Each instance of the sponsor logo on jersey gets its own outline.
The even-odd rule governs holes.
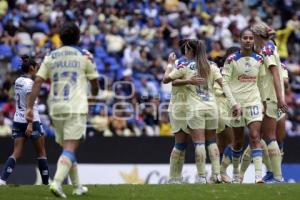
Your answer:
[[[241,82],[256,82],[256,76],[249,76],[244,74],[239,76],[238,75],[238,80]]]

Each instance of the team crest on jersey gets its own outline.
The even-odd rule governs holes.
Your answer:
[[[251,71],[251,64],[248,62],[245,63],[245,69],[246,67],[245,73],[247,73]]]

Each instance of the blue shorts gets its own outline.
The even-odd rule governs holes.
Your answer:
[[[12,138],[14,139],[19,138],[27,138],[27,135],[26,137],[25,132],[27,128],[28,123],[13,122],[12,134]],[[31,136],[28,138],[36,140],[37,139],[44,134],[43,127],[42,129],[42,125],[39,121],[35,121],[34,123],[33,121],[33,132]]]

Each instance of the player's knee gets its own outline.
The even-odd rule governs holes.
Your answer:
[[[185,143],[176,143],[174,147],[178,150],[183,151],[187,148],[187,144]]]
[[[249,136],[250,142],[254,144],[260,144],[260,134],[257,132],[252,132]]]
[[[242,149],[243,145],[243,140],[235,140],[234,145],[233,144],[234,149],[238,150],[236,149]]]

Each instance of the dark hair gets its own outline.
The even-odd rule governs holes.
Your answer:
[[[250,31],[254,36],[254,34],[253,30],[249,27],[245,28],[240,32],[240,37],[241,39],[243,35],[246,31]]]
[[[219,56],[214,59],[214,61],[217,65],[219,67],[223,67],[226,60],[228,56],[236,52],[240,51],[240,48],[238,47],[233,46],[233,47],[228,48],[226,51],[225,55],[223,57]]]
[[[197,73],[200,77],[204,78],[208,78],[210,71],[210,64],[207,58],[206,49],[204,42],[200,40],[195,39],[191,39],[186,42],[186,44],[187,48],[192,51],[194,56],[196,60],[196,63]]]
[[[22,70],[24,73],[28,73],[29,71],[31,66],[36,66],[37,64],[33,57],[27,56],[29,55],[25,55],[21,57],[22,61],[22,65],[21,66]]]
[[[72,22],[69,22],[65,24],[64,23],[59,32],[60,38],[64,46],[65,45],[75,45],[79,42],[80,36],[80,32],[79,28],[76,24]]]
[[[188,40],[189,39],[183,39],[179,41],[180,50],[183,56],[185,53],[185,46]]]

